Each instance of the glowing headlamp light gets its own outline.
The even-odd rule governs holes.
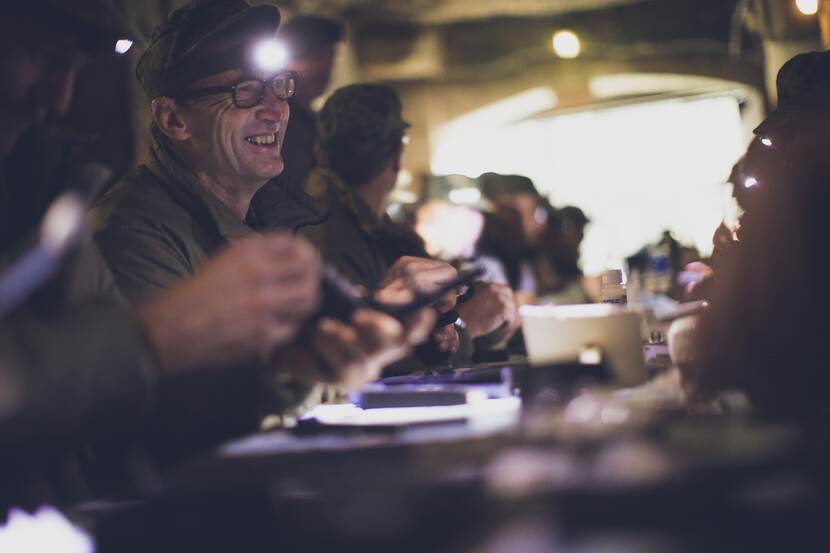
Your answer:
[[[253,50],[253,62],[255,67],[259,70],[271,73],[279,70],[283,68],[288,58],[288,52],[284,45],[279,41],[272,39],[267,39],[257,44]]]
[[[133,45],[133,41],[128,39],[119,39],[116,43],[114,49],[115,53],[119,55],[123,55],[127,53],[131,49]]]
[[[744,187],[747,188],[752,188],[758,185],[759,181],[754,177],[750,176],[744,180]]]

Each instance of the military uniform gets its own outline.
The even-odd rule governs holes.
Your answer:
[[[131,301],[139,301],[149,297],[192,273],[211,258],[222,247],[233,241],[256,233],[254,220],[243,221],[220,201],[200,188],[194,175],[184,168],[160,140],[152,146],[149,164],[140,167],[120,182],[96,204],[92,212],[96,228],[96,242],[111,268],[121,292]],[[320,389],[308,383],[285,379],[270,388],[260,407],[265,411],[285,413],[303,409],[318,400],[317,393]],[[315,221],[319,214],[310,207],[298,202],[291,202],[296,207],[286,213],[284,220],[300,227],[307,221]],[[250,370],[262,370],[260,362],[252,359],[247,365]]]
[[[321,208],[329,212],[324,223],[301,228],[300,234],[309,239],[318,249],[325,260],[354,282],[370,289],[377,287],[389,267],[401,256],[429,257],[420,238],[414,233],[397,225],[385,214],[381,219],[376,216],[362,198],[345,184],[330,170],[323,168],[315,168],[310,176],[307,185],[307,193],[320,203]]]

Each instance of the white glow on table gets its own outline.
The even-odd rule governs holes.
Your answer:
[[[95,551],[94,543],[90,537],[74,526],[58,511],[52,507],[44,506],[32,515],[18,509],[11,509],[6,524],[0,527],[0,550],[4,553],[42,552],[57,553],[91,553]]]

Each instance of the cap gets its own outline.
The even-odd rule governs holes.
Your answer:
[[[81,48],[94,55],[114,52],[115,42],[120,39],[127,39],[133,42],[141,42],[141,36],[131,27],[125,14],[112,0],[29,0],[22,2],[14,2],[4,7],[4,16],[29,16],[48,32],[72,33],[78,38]]]
[[[810,116],[818,110],[827,110],[830,91],[830,51],[812,52],[797,55],[784,64],[778,73],[776,80],[778,99],[778,107],[753,131],[759,136],[796,124],[806,116]]]
[[[339,20],[313,15],[298,15],[284,24],[280,31],[279,36],[285,43],[292,57],[301,58],[309,53],[326,46],[333,46],[344,39],[345,31],[345,25]]]
[[[579,228],[584,228],[590,221],[581,208],[574,206],[566,206],[557,210],[557,214],[564,223],[566,221]]]
[[[482,192],[485,197],[492,199],[499,194],[519,194],[523,193],[528,194],[539,195],[532,181],[528,177],[520,175],[507,175],[490,172],[479,175],[479,180]]]
[[[343,87],[334,92],[325,103],[319,114],[317,123],[319,144],[325,149],[341,148],[360,148],[364,150],[375,150],[384,148],[399,141],[410,124],[402,118],[402,106],[397,94],[392,88],[380,85],[357,84]]]
[[[136,75],[149,99],[182,91],[186,85],[204,78],[230,69],[245,68],[250,61],[250,47],[260,39],[274,37],[280,22],[280,13],[278,7],[268,4],[252,6],[244,0],[193,0],[184,6],[172,12],[168,17],[155,31],[136,68]]]

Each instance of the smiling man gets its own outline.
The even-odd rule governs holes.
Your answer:
[[[258,236],[256,221],[248,214],[253,193],[283,170],[281,147],[289,114],[288,99],[296,92],[296,75],[281,69],[281,52],[274,38],[281,17],[277,8],[269,5],[251,6],[242,0],[196,0],[175,11],[158,27],[135,70],[150,103],[153,141],[148,162],[129,175],[99,202],[94,211],[98,231],[95,238],[122,292],[133,302],[145,300],[191,273],[199,273],[204,264],[229,244]],[[347,324],[325,318],[306,327],[300,340],[265,356],[264,363],[278,369],[274,374],[276,387],[295,400],[305,394],[314,401],[308,389],[321,382],[352,388],[376,377],[383,366],[404,356],[412,343],[424,339],[433,316],[422,310],[406,326],[376,311],[362,310]],[[262,288],[262,295],[274,294],[268,288],[276,283],[283,292],[319,286],[319,260],[304,239],[274,233],[258,252],[253,248],[247,264],[273,264],[249,285]],[[294,320],[309,307],[301,302],[287,303],[265,314],[275,320]],[[239,329],[257,333],[257,320],[239,319]],[[179,316],[179,325],[194,325],[185,308]],[[276,410],[295,403],[286,399]]]

